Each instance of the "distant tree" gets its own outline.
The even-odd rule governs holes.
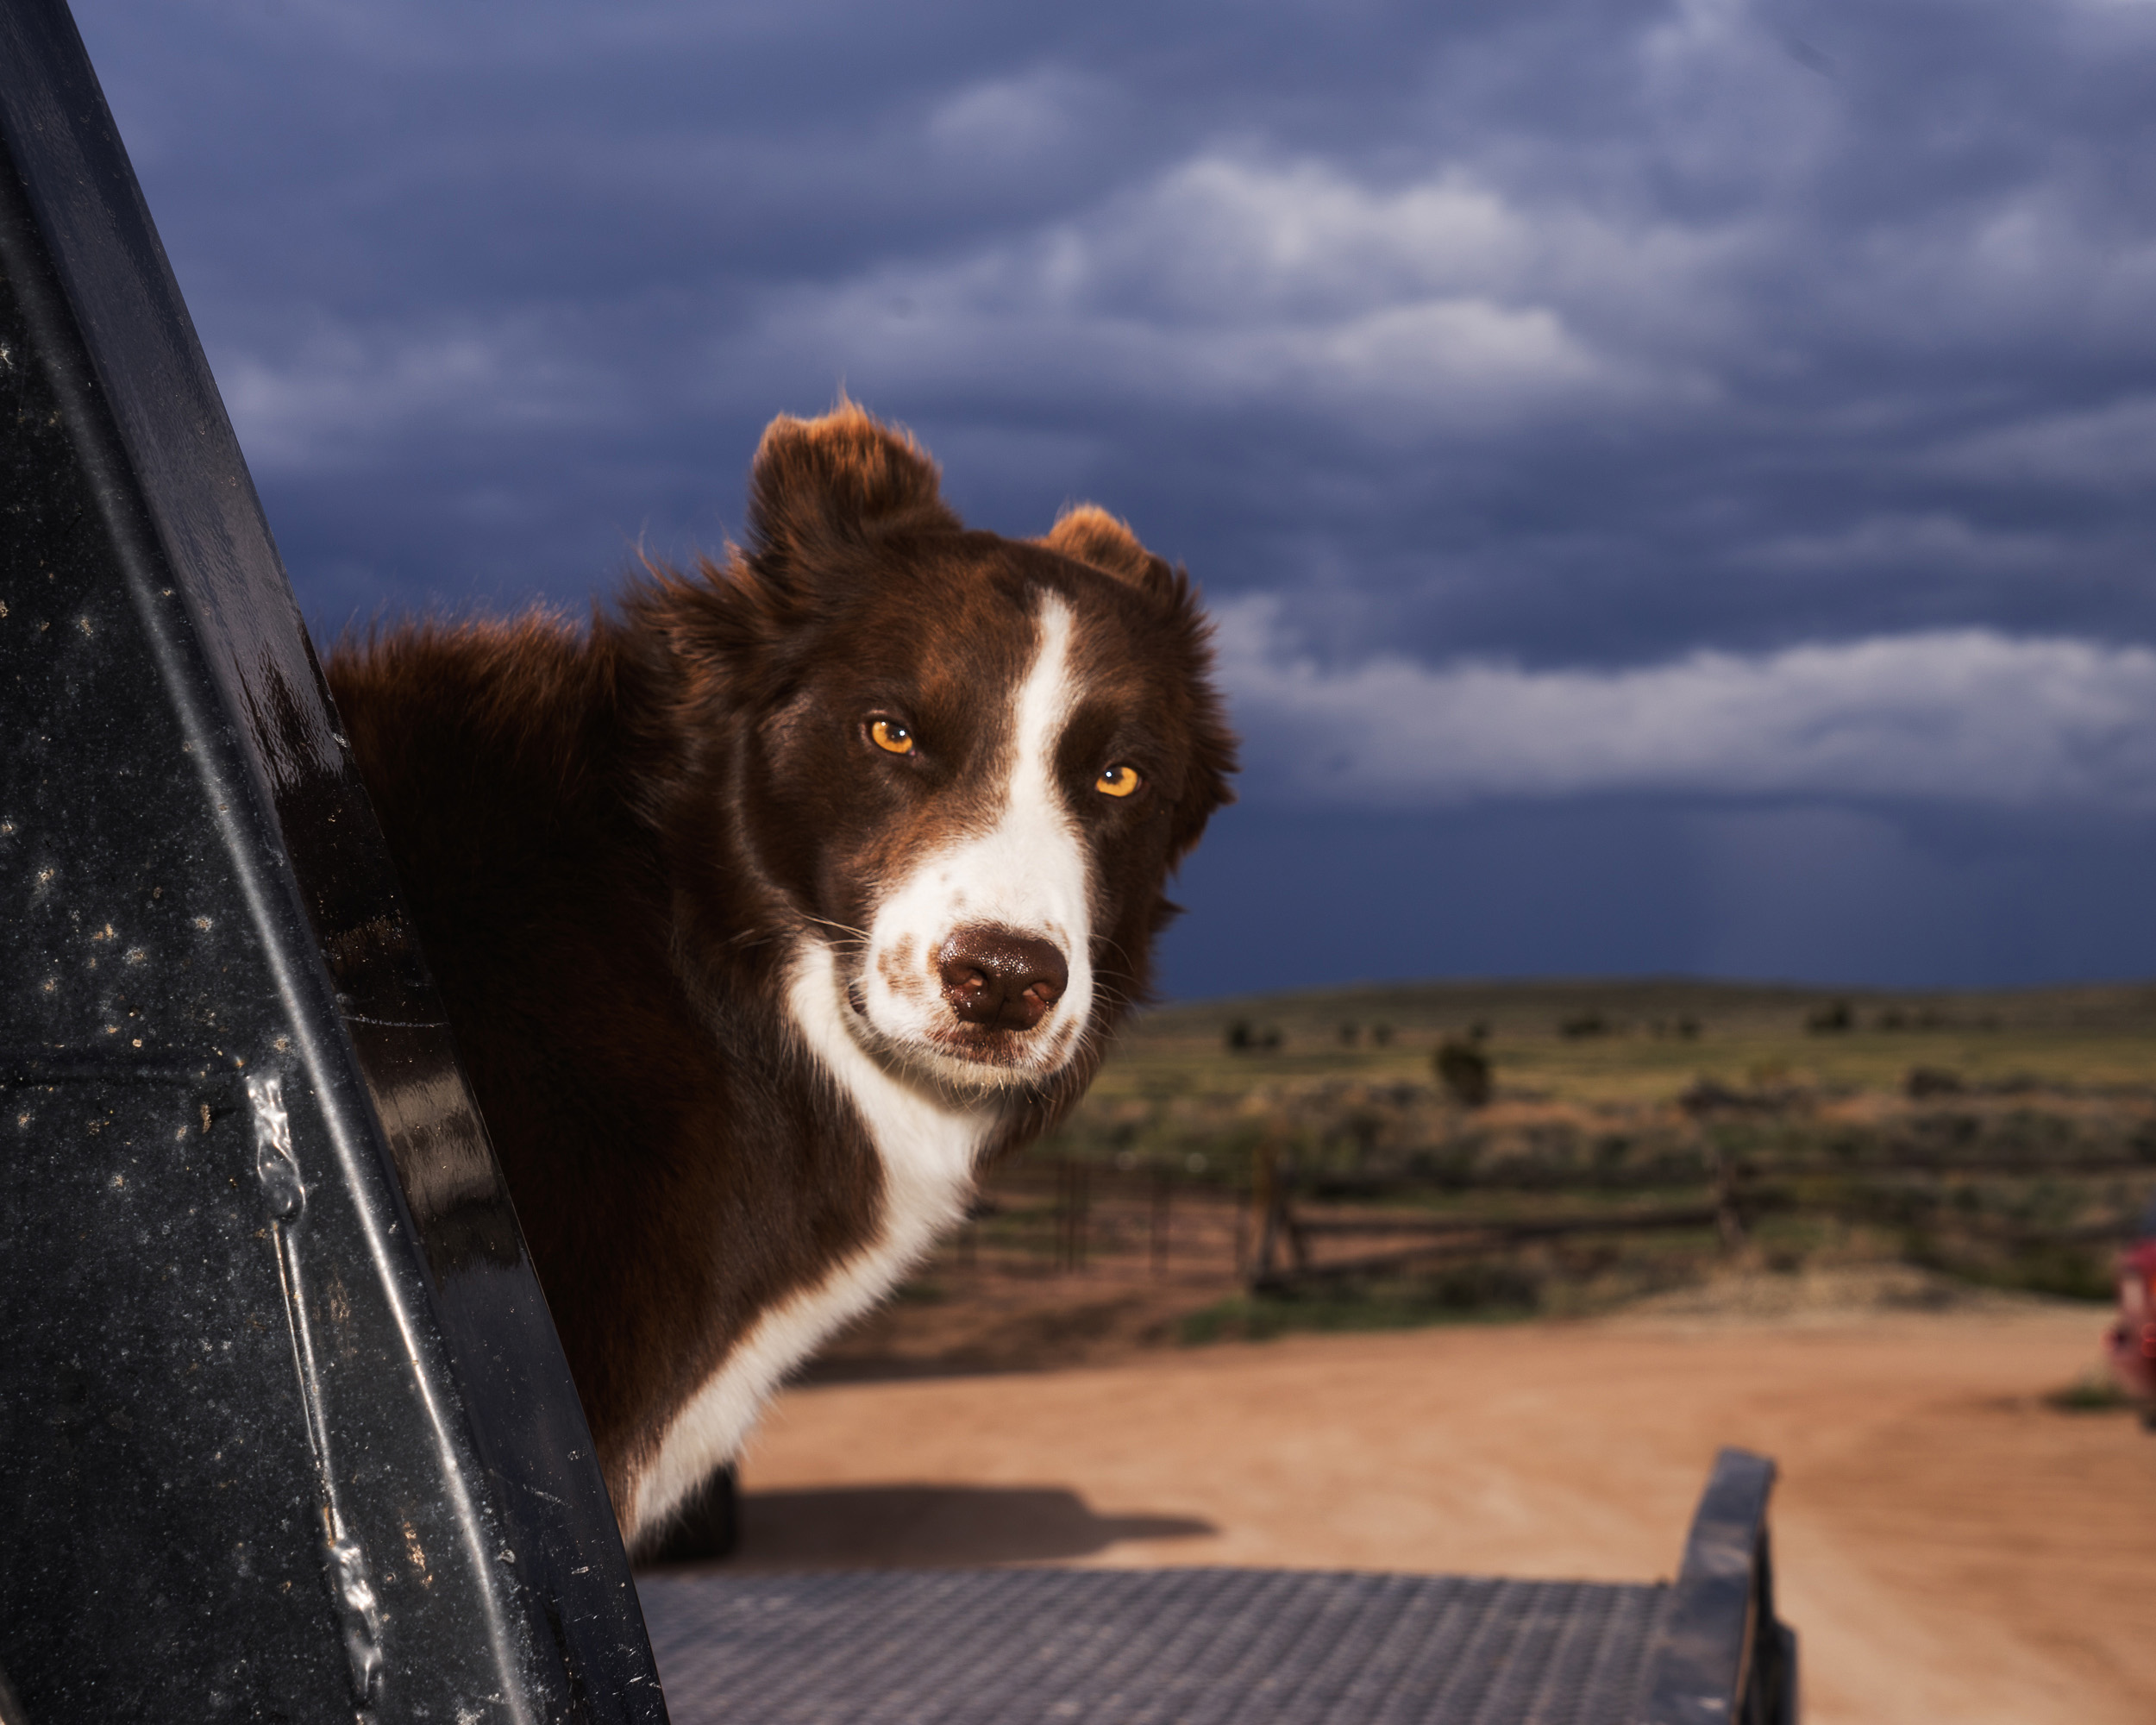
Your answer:
[[[1360,1026],[1353,1021],[1344,1021],[1338,1026],[1338,1033],[1339,1040],[1344,1046],[1355,1046],[1359,1040]]]
[[[1701,1025],[1697,1019],[1689,1014],[1677,1019],[1676,1029],[1679,1037],[1685,1039],[1696,1039],[1701,1032]]]
[[[1561,1021],[1558,1026],[1559,1035],[1567,1039],[1579,1039],[1608,1034],[1611,1029],[1609,1023],[1599,1012],[1589,1011],[1576,1014]]]
[[[1909,1070],[1905,1079],[1905,1092],[1910,1098],[1919,1100],[1934,1096],[1959,1094],[1964,1088],[1960,1076],[1953,1070],[1918,1065]]]
[[[1470,1041],[1479,1044],[1488,1042],[1492,1033],[1492,1026],[1487,1019],[1478,1019],[1472,1022],[1467,1029],[1466,1035]]]
[[[1394,1034],[1394,1028],[1389,1023],[1379,1022],[1371,1027],[1372,1042],[1380,1048],[1390,1046]]]
[[[1482,1107],[1490,1101],[1493,1086],[1491,1062],[1486,1053],[1473,1042],[1450,1037],[1441,1041],[1432,1057],[1432,1069],[1450,1098],[1461,1106],[1470,1109]]]
[[[1231,1051],[1248,1051],[1254,1044],[1252,1027],[1248,1019],[1239,1018],[1228,1022],[1225,1032],[1225,1047]]]
[[[1852,1028],[1854,1019],[1851,1007],[1846,1000],[1835,1000],[1814,1011],[1807,1019],[1806,1028],[1812,1034],[1831,1034],[1846,1032]]]

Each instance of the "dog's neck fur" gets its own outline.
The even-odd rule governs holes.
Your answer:
[[[820,940],[804,943],[785,992],[787,1015],[803,1047],[867,1131],[883,1176],[880,1224],[876,1234],[815,1282],[757,1315],[711,1377],[673,1419],[619,1515],[630,1539],[662,1524],[715,1467],[733,1458],[762,1406],[789,1371],[843,1325],[869,1309],[966,1214],[984,1153],[1004,1130],[1012,1109],[1002,1098],[962,1099],[886,1069],[861,1048],[843,1019],[843,994],[830,948]]]

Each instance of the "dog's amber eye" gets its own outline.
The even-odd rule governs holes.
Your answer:
[[[904,755],[912,753],[915,744],[912,733],[904,724],[893,720],[879,718],[872,722],[869,728],[871,737],[880,748],[894,754]]]
[[[1142,781],[1134,768],[1124,764],[1115,764],[1104,768],[1096,780],[1094,788],[1109,796],[1119,798],[1128,797],[1137,790]]]

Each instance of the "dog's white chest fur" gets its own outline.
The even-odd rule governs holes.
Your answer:
[[[843,998],[830,952],[818,944],[804,954],[789,988],[788,1009],[804,1038],[854,1104],[883,1164],[884,1199],[880,1227],[866,1247],[830,1268],[819,1281],[761,1314],[711,1380],[686,1403],[667,1429],[656,1456],[632,1483],[629,1504],[619,1506],[625,1536],[631,1540],[665,1521],[715,1468],[735,1455],[757,1414],[784,1375],[840,1327],[875,1304],[966,1213],[975,1186],[976,1158],[999,1118],[993,1103],[960,1104],[890,1075],[860,1049],[843,1021]]]

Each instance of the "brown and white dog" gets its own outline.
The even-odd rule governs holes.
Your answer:
[[[654,570],[583,630],[554,616],[399,627],[335,652],[328,673],[492,1133],[586,1408],[625,1538],[645,1545],[741,1440],[777,1382],[836,1328],[874,1303],[965,1211],[980,1170],[1053,1125],[1091,1081],[1114,1025],[1147,988],[1150,944],[1171,914],[1164,880],[1226,797],[1234,748],[1211,683],[1207,633],[1189,583],[1097,508],[1071,510],[1038,542],[967,530],[939,496],[936,468],[913,442],[849,405],[817,422],[780,418],[763,436],[751,480],[749,546],[690,574]]]

